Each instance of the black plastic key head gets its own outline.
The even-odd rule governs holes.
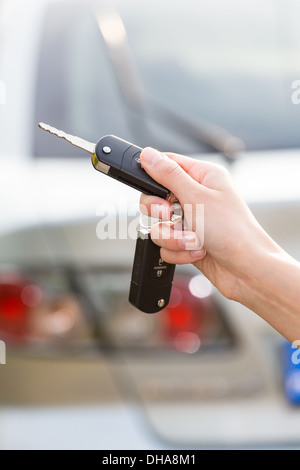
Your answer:
[[[134,260],[129,298],[130,303],[140,310],[146,313],[155,313],[160,311],[168,305],[172,287],[175,270],[175,265],[167,263],[160,257],[160,247],[152,241],[148,230],[144,229],[138,232],[138,236]]]
[[[95,153],[92,159],[94,167],[98,170],[146,194],[160,197],[166,199],[171,191],[158,183],[148,175],[142,167],[139,158],[143,149],[126,141],[112,135],[108,135],[100,139],[96,146]]]

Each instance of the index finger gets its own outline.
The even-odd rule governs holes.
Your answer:
[[[205,161],[204,161],[174,153],[168,153],[164,152],[164,154],[177,163],[195,180],[201,184],[203,180],[208,171],[215,169],[219,166],[214,163]]]
[[[140,209],[141,213],[149,217],[156,218],[162,220],[170,220],[172,212],[171,204],[166,200],[160,198],[156,196],[152,196],[142,193],[140,199]]]

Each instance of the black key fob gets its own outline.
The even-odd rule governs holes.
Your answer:
[[[148,229],[141,229],[138,233],[131,282],[129,297],[130,303],[145,313],[155,313],[160,311],[168,305],[172,287],[175,270],[175,265],[166,263],[160,256],[160,247],[152,241]]]
[[[175,265],[171,265],[164,262],[160,256],[160,247],[154,244],[147,229],[143,229],[138,232],[129,297],[130,303],[140,310],[146,313],[155,313],[161,310],[167,306],[169,302],[175,269]],[[168,189],[158,183],[149,176],[142,167],[140,161],[141,148],[112,135],[108,135],[100,139],[96,146],[95,153],[92,158],[93,164],[96,169],[146,194],[157,196],[167,200],[170,193]]]
[[[109,135],[101,138],[96,145],[77,137],[58,130],[44,123],[38,125],[46,131],[66,140],[77,147],[81,148],[92,155],[92,162],[95,169],[146,194],[157,196],[167,200],[170,194],[169,190],[151,178],[143,169],[140,163],[141,148],[115,136]],[[139,231],[136,247],[132,276],[129,300],[135,307],[146,313],[156,313],[168,305],[176,266],[164,262],[160,257],[160,247],[154,244],[147,229],[143,229]]]
[[[97,144],[95,149],[95,153],[92,158],[93,166],[98,170],[148,195],[154,195],[166,199],[171,191],[158,183],[147,174],[140,164],[140,156],[142,149],[126,141],[112,135],[108,135],[100,139]]]

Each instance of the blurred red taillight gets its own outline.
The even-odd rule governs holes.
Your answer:
[[[144,314],[130,304],[124,294],[120,303],[112,303],[109,313],[106,317],[104,323],[107,335],[117,348],[139,348],[145,350],[160,350],[177,351],[181,353],[194,354],[202,347],[228,339],[228,332],[223,326],[223,316],[214,298],[212,285],[203,275],[197,274],[192,277],[188,275],[176,276],[173,286],[170,301],[167,307],[157,314],[151,315]],[[116,292],[112,291],[111,299]]]
[[[12,344],[18,345],[27,343],[38,344],[42,344],[74,337],[77,335],[86,335],[86,327],[80,302],[68,289],[58,290],[53,286],[53,281],[43,282],[43,289],[41,288],[31,280],[16,274],[17,275],[0,275],[0,339]]]
[[[211,302],[210,296],[212,289],[211,284],[202,276],[196,276],[188,282],[179,278],[173,288],[170,302],[165,312],[164,321],[164,334],[167,340],[171,342],[174,348],[182,352],[193,353],[199,349],[206,332],[204,331],[203,322],[207,323],[207,315],[209,311],[209,306]]]
[[[0,333],[1,339],[16,342],[20,342],[26,337],[28,332],[29,310],[29,306],[25,304],[22,296],[28,284],[26,281],[16,277],[10,277],[8,278],[0,278]]]

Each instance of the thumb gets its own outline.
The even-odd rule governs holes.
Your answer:
[[[178,163],[156,150],[150,147],[146,147],[141,153],[140,160],[143,168],[151,177],[159,183],[168,188],[171,192],[175,194],[179,200],[183,202],[185,197],[189,194],[192,188],[196,183],[183,169]]]

